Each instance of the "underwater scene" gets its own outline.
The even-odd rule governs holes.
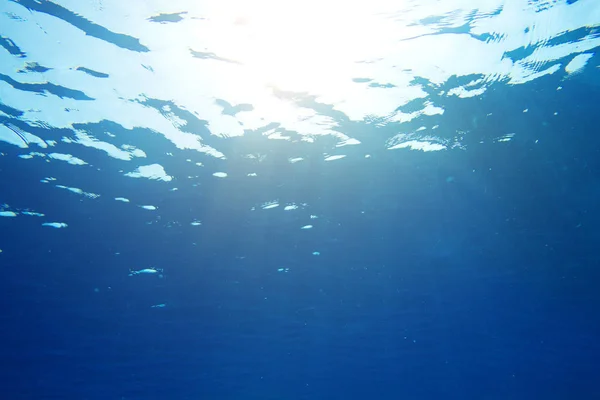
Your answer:
[[[596,0],[379,0],[362,1],[208,0],[0,0],[0,290],[3,305],[0,317],[0,398],[8,400],[525,400],[600,399],[600,55],[600,3]]]

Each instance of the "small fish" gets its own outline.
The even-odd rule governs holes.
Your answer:
[[[162,274],[160,275],[162,278],[163,269],[159,268],[144,268],[146,269],[136,270],[130,270],[129,276],[132,276],[142,274]]]

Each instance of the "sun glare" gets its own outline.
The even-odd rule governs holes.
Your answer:
[[[362,10],[356,7],[350,7],[347,2],[310,0],[301,2],[282,2],[274,0],[262,0],[255,2],[229,2],[216,14],[211,22],[215,31],[219,32],[217,41],[220,54],[241,64],[253,76],[267,85],[277,87],[283,90],[304,91],[311,91],[315,86],[334,85],[340,80],[348,80],[356,67],[355,62],[369,56],[373,50],[373,35],[377,33],[375,20]]]

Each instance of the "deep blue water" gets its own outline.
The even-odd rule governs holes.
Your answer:
[[[188,55],[199,76],[173,72],[174,81],[147,80],[145,73],[158,75],[164,49],[151,40],[151,29],[172,41],[166,28],[210,19],[210,10],[184,12],[184,3],[142,6],[139,15],[116,6],[120,3],[5,0],[0,2],[0,257],[2,303],[0,345],[2,399],[273,399],[599,399],[600,319],[599,263],[600,187],[600,60],[595,53],[600,8],[591,1],[529,2],[538,8],[522,17],[543,37],[554,8],[583,15],[581,24],[504,51],[502,60],[518,61],[553,46],[583,44],[559,57],[523,62],[534,74],[556,65],[557,71],[519,81],[516,72],[451,73],[441,84],[424,63],[404,90],[420,86],[426,95],[399,99],[395,110],[358,117],[325,94],[273,86],[271,107],[284,107],[271,115],[236,91],[236,71],[202,69],[206,62],[235,64],[225,47],[199,46]],[[505,15],[510,8],[501,1],[491,12],[462,10],[416,20],[424,27],[434,26],[439,37],[471,32],[473,40],[490,45],[502,43],[502,32],[474,33],[477,20]],[[373,72],[373,76],[357,75],[351,85],[378,83],[355,97],[370,111],[386,92],[400,87]],[[193,86],[202,74],[234,83],[193,93],[223,111],[215,117],[202,102],[195,110],[184,81]],[[286,103],[306,122],[306,109],[323,119],[305,129],[286,120]],[[452,95],[448,92],[482,78],[477,96]],[[425,109],[429,101],[444,113],[419,113],[405,121],[394,117]],[[582,51],[589,56],[575,73],[564,67]],[[135,177],[147,165],[159,165],[158,172]],[[256,112],[259,126],[247,119],[223,123]],[[311,134],[325,125],[342,134]],[[242,134],[227,134],[233,125],[244,127]],[[469,53],[457,43],[455,59]],[[390,147],[409,141],[426,144],[394,148]],[[219,154],[197,148],[197,142],[216,150]],[[359,144],[340,146],[350,137]],[[406,10],[421,10],[409,1]]]

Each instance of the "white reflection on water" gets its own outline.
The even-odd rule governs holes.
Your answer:
[[[353,2],[307,0],[300,3],[261,0],[250,2],[238,0],[103,1],[100,8],[93,2],[66,0],[57,3],[64,11],[53,15],[44,2],[32,2],[26,7],[18,2],[4,2],[0,20],[2,31],[0,54],[0,145],[17,153],[25,163],[72,164],[82,171],[115,176],[177,183],[183,190],[186,181],[201,191],[205,171],[223,186],[239,184],[245,178],[268,185],[269,175],[262,165],[308,176],[321,173],[321,161],[333,169],[348,166],[353,159],[375,158],[387,149],[399,149],[393,155],[406,151],[437,152],[466,149],[463,139],[468,132],[447,125],[445,103],[449,99],[483,98],[492,85],[522,85],[550,74],[566,81],[584,73],[595,49],[600,45],[600,9],[594,0],[539,2],[524,0],[373,1]],[[81,190],[64,172],[57,188],[95,200],[100,194]],[[280,202],[267,202],[278,194],[265,193],[264,198],[251,200],[263,209],[277,208]],[[516,133],[500,132],[491,140],[498,145],[512,140]],[[483,124],[484,114],[467,116],[474,131]],[[364,130],[392,127],[370,141]],[[140,208],[155,211],[154,199],[139,199]],[[125,202],[131,193],[110,193],[109,198]],[[281,198],[286,211],[297,199]],[[280,152],[281,144],[294,145],[294,151]],[[57,179],[37,177],[46,184]],[[335,154],[338,147],[344,147],[344,154]]]

